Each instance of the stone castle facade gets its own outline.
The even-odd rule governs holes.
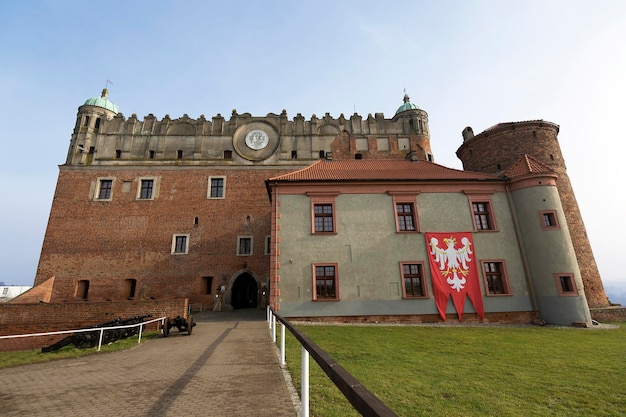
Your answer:
[[[65,163],[61,167],[34,285],[50,287],[49,302],[187,298],[204,309],[212,308],[216,302],[235,308],[263,307],[268,301],[272,252],[278,250],[270,232],[272,212],[265,181],[306,167],[318,160],[373,159],[405,159],[408,155],[419,160],[435,161],[431,150],[427,113],[411,103],[407,96],[393,118],[385,118],[381,112],[364,118],[356,113],[349,117],[313,116],[307,120],[299,113],[290,120],[285,112],[258,117],[233,111],[229,120],[221,116],[173,119],[167,116],[160,120],[150,114],[140,121],[134,113],[127,119],[110,100],[105,89],[102,96],[89,99],[79,108]],[[464,132],[465,140],[457,152],[467,170],[489,173],[502,172],[521,156],[528,153],[555,170],[559,177],[559,191],[570,228],[589,304],[600,308],[608,304],[567,176],[557,140],[558,126],[548,122],[534,121],[499,125],[475,136],[467,128]]]

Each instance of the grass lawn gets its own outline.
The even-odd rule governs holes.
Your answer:
[[[298,326],[301,330],[400,416],[626,416],[626,324],[622,323],[620,328],[607,330],[539,327],[479,327],[375,326]],[[311,357],[310,362],[310,416],[359,416]],[[296,388],[300,391],[301,348],[296,339],[286,331],[287,364]]]
[[[4,368],[45,362],[58,359],[73,358],[99,353],[96,348],[77,349],[72,345],[70,345],[56,351],[47,353],[41,353],[41,349],[20,351],[0,352],[0,368]],[[107,352],[128,349],[135,347],[138,343],[138,335],[137,335],[102,346],[100,352]],[[142,333],[142,343],[152,338],[161,336],[161,331],[147,331]]]

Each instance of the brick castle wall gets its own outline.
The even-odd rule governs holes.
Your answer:
[[[129,280],[136,280],[136,300],[190,298],[191,304],[202,304],[203,309],[212,309],[216,288],[228,284],[237,273],[248,272],[262,283],[269,277],[269,255],[265,255],[265,241],[270,232],[270,216],[271,208],[264,181],[268,178],[291,171],[293,167],[265,169],[242,168],[234,169],[209,169],[177,167],[171,169],[95,167],[74,169],[62,167],[60,173],[35,281],[36,285],[55,275],[52,303],[75,301],[77,281],[90,280],[88,297],[91,301],[124,300],[129,296]],[[158,193],[153,200],[136,200],[139,177],[155,178],[159,184]],[[113,178],[112,201],[94,201],[92,197],[97,178]],[[225,199],[206,199],[209,176],[225,176]],[[173,234],[189,234],[189,254],[171,255]],[[239,236],[252,236],[254,253],[250,256],[237,256],[237,240]],[[213,277],[209,289],[205,277]]]
[[[182,298],[177,300],[105,302],[92,302],[21,304],[0,304],[0,336],[71,330],[87,327],[113,320],[117,318],[128,318],[151,314],[153,318],[182,316],[186,318],[187,308],[187,300]],[[39,336],[23,338],[0,339],[0,351],[39,349],[62,339],[68,335],[58,335],[54,336]],[[157,323],[149,325],[148,329],[157,329]]]

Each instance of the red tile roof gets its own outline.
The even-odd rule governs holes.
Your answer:
[[[554,170],[546,165],[538,161],[531,156],[526,154],[502,173],[509,178],[514,178],[531,174],[545,173],[546,174],[554,174]]]
[[[499,176],[459,170],[454,169],[426,161],[413,162],[406,160],[379,160],[375,159],[359,160],[338,160],[330,161],[322,159],[303,169],[269,179],[269,181],[323,181],[356,180],[483,180],[487,179],[498,180]]]

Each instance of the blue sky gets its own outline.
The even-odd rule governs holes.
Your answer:
[[[605,286],[621,288],[626,298],[626,275],[620,261],[626,227],[624,212],[626,201],[622,162],[626,148],[622,124],[626,95],[626,2],[620,1],[430,1],[225,1],[111,1],[103,3],[64,0],[26,1],[0,3],[0,129],[5,156],[0,171],[0,282],[29,286],[33,281],[60,165],[64,162],[77,110],[86,99],[99,95],[107,80],[112,80],[109,97],[124,115],[188,117],[223,115],[228,118],[233,109],[259,116],[286,110],[290,119],[300,112],[307,118],[328,112],[333,116],[382,112],[390,118],[402,101],[405,87],[413,102],[429,113],[432,149],[437,163],[461,169],[454,152],[462,144],[461,130],[470,125],[476,133],[501,122],[541,119],[560,124],[560,143]]]

